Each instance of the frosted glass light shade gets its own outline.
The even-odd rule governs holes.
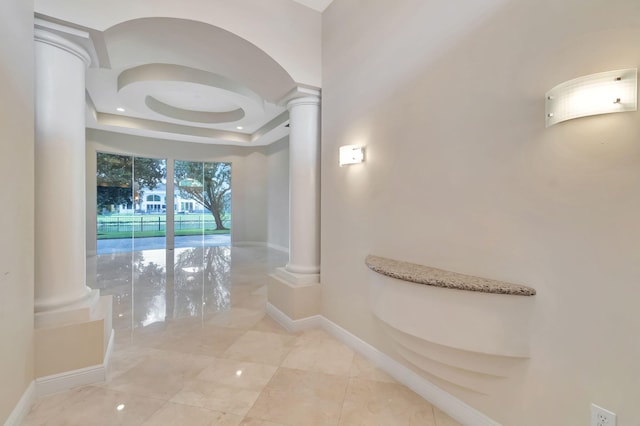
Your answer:
[[[618,112],[637,111],[637,69],[625,69],[588,75],[567,81],[552,88],[546,95],[546,128],[560,122],[576,118],[594,115]]]
[[[364,161],[364,150],[362,146],[354,145],[341,146],[339,152],[339,164],[341,167],[344,165],[360,163]]]

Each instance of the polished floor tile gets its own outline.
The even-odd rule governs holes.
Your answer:
[[[381,382],[367,379],[351,378],[346,393],[342,416],[340,425],[361,425],[392,426],[400,424],[407,425],[415,425],[436,426],[432,405],[404,386],[396,383]]]
[[[296,337],[277,333],[250,330],[241,337],[224,352],[223,356],[233,359],[263,363],[276,366],[279,366],[291,350]]]
[[[220,426],[236,426],[240,425],[242,421],[242,417],[233,414],[213,411],[198,407],[168,402],[164,405],[146,421],[143,424],[143,426],[209,426],[215,425]]]
[[[347,377],[281,367],[268,384],[265,389],[271,389],[286,392],[294,392],[299,395],[307,397],[341,403],[344,399],[348,383]]]
[[[197,376],[197,380],[212,382],[239,388],[260,390],[266,386],[278,368],[269,365],[247,362],[242,362],[226,359],[217,359],[214,364],[208,367]]]
[[[401,426],[457,426],[457,422],[379,369],[372,363],[321,329],[290,334],[265,313],[267,274],[287,261],[285,254],[261,247],[196,247],[172,251],[156,250],[100,255],[95,260],[96,277],[88,277],[91,286],[113,296],[115,347],[111,360],[109,381],[42,398],[36,403],[25,421],[26,425],[146,425],[295,426],[332,425]]]
[[[264,420],[293,426],[294,425],[316,426],[327,425],[337,425],[340,417],[342,404],[337,402],[320,399],[303,394],[299,394],[292,390],[286,391],[273,389],[269,388],[264,390],[248,415],[254,417]]]
[[[284,367],[306,370],[338,375],[348,375],[352,365],[354,356],[354,351],[342,343],[338,341],[322,330],[313,330],[303,333],[296,341],[296,343],[282,363]]]
[[[185,383],[180,390],[171,400],[171,402],[205,408],[230,413],[241,416],[243,416],[249,411],[260,394],[260,390],[246,389],[200,380],[194,380]]]
[[[395,383],[396,381],[390,376],[378,368],[370,361],[361,355],[355,353],[349,374],[350,377],[354,377],[373,380],[382,382]]]
[[[25,425],[30,426],[42,425],[61,426],[74,426],[95,425],[99,426],[118,425],[140,425],[163,405],[163,401],[151,398],[147,398],[93,386],[86,386],[65,393],[44,398],[37,402],[26,420]]]
[[[214,356],[220,356],[239,338],[246,332],[245,330],[228,328],[224,327],[211,326],[204,328],[197,328],[166,339],[157,345],[157,348],[165,350],[191,354]]]
[[[195,378],[203,370],[214,363],[215,359],[211,357],[192,355],[186,355],[179,353],[158,350],[145,357],[137,364],[126,372],[120,375],[106,384],[107,388],[131,394],[166,400],[170,399],[184,387],[186,382]]]

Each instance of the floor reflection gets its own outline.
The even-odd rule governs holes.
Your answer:
[[[252,301],[254,309],[260,303],[266,303],[266,289],[260,290],[265,284],[264,279],[254,280],[258,276],[263,276],[274,267],[284,264],[287,255],[275,253],[259,248],[234,248],[227,246],[204,246],[167,250],[147,250],[99,255],[89,261],[94,263],[95,272],[90,280],[90,287],[101,290],[101,295],[113,295],[113,324],[116,331],[133,330],[171,321],[192,318],[208,321],[217,318],[221,320],[230,315],[234,306],[239,309]]]
[[[161,426],[166,425],[329,425],[336,426],[385,424],[397,426],[423,425],[456,426],[460,425],[404,386],[397,383],[373,364],[320,328],[290,334],[265,314],[267,273],[286,262],[286,254],[262,247],[193,247],[174,251],[154,250],[99,255],[88,259],[89,274],[94,280],[92,286],[114,296],[114,350],[109,363],[109,377],[106,382],[77,388],[39,399],[25,420],[24,426],[111,425]]]
[[[170,288],[171,282],[174,287],[172,292],[173,296],[169,303],[173,306],[168,306],[167,312],[171,311],[171,318],[191,317],[202,316],[227,311],[231,308],[230,286],[231,282],[231,251],[229,247],[208,247],[204,248],[175,249],[175,257],[174,278],[167,287]]]

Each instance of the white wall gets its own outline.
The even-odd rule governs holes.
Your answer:
[[[268,186],[266,147],[251,148],[179,142],[126,135],[94,130],[87,130],[87,248],[90,254],[95,248],[95,211],[96,183],[95,173],[96,151],[105,152],[122,153],[159,158],[195,161],[216,162],[232,162],[232,167],[232,232],[232,243],[245,242],[267,242],[267,208],[266,197]]]
[[[0,209],[0,222],[3,227],[0,248],[0,343],[0,425],[5,422],[33,378],[33,319],[34,281],[34,187],[33,70],[33,3],[22,0],[3,0],[0,4],[0,179],[3,183],[0,193],[3,200],[12,200]]]
[[[288,138],[283,139],[268,146],[268,195],[267,199],[268,207],[268,218],[267,229],[268,235],[267,242],[273,247],[284,249],[289,249],[289,159]]]
[[[640,2],[633,0],[548,2],[536,0],[466,0],[449,4],[432,0],[336,0],[323,14],[322,258],[323,314],[348,330],[391,354],[390,345],[372,315],[368,300],[370,273],[362,262],[369,253],[485,277],[525,284],[536,288],[528,334],[531,357],[513,378],[505,379],[494,394],[483,396],[437,382],[450,392],[506,426],[549,424],[568,426],[588,424],[590,401],[618,413],[618,426],[637,426],[640,416],[638,381],[640,374],[640,317],[638,307],[640,290],[640,113],[626,113],[575,120],[544,129],[544,92],[562,81],[590,73],[640,66]],[[361,165],[338,168],[338,146],[360,142],[367,146],[367,162]],[[444,322],[423,327],[448,327]]]
[[[242,240],[238,240],[234,235],[234,241],[246,241],[266,243],[268,234],[267,227],[268,209],[267,205],[268,183],[267,162],[266,147],[257,151],[252,151],[246,155],[245,160],[244,178],[245,180],[242,202],[233,210],[236,211],[239,209],[241,214],[245,213],[245,219],[242,224],[244,227],[244,233],[247,237]],[[241,212],[244,208],[245,212]]]

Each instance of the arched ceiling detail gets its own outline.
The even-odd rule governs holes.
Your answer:
[[[261,96],[265,101],[274,103],[294,87],[295,82],[284,68],[263,51],[240,37],[225,30],[201,22],[172,18],[141,18],[119,24],[106,30],[103,35],[112,69],[126,69],[139,64],[178,64],[182,66],[200,70],[232,79]]]
[[[198,22],[227,31],[234,34],[259,48],[283,67],[297,84],[309,87],[319,88],[321,84],[321,51],[322,15],[319,11],[325,8],[328,0],[306,0],[302,1],[306,6],[291,0],[197,0],[180,1],[138,0],[134,2],[130,0],[34,0],[35,11],[38,15],[73,24],[98,32],[103,32],[120,24],[145,18],[166,17],[193,22]],[[196,65],[189,65],[198,68],[203,68]]]
[[[271,143],[288,134],[288,114],[283,103],[299,90],[314,90],[320,74],[320,14],[291,0],[272,0],[268,3],[255,0],[238,0],[231,3],[225,0],[196,0],[184,3],[137,0],[135,9],[128,1],[112,0],[107,7],[95,0],[36,0],[37,18],[89,33],[95,58],[86,75],[87,103],[87,128],[205,143],[262,145]],[[294,75],[312,76],[307,80],[298,80]]]
[[[286,70],[259,48],[234,34],[222,29],[200,22],[174,18],[142,18],[121,23],[102,32],[92,32],[93,44],[100,46],[99,64],[88,69],[86,77],[89,110],[86,126],[97,129],[181,140],[221,144],[269,144],[287,134],[286,124],[288,117],[285,107],[277,102],[297,86]]]

